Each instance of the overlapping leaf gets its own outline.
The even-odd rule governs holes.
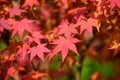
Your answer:
[[[25,30],[26,31],[27,31],[31,33],[33,32],[33,28],[32,30],[33,25],[30,25],[35,21],[32,20],[24,19],[20,21],[14,21],[12,28],[13,32],[12,33],[12,38],[17,32],[19,34],[20,38],[21,40],[22,38]]]
[[[120,0],[108,0],[109,3],[110,1],[110,7],[111,11],[115,6],[116,8],[116,6],[120,8]]]
[[[62,23],[57,27],[60,29],[58,33],[58,35],[64,34],[65,36],[70,37],[72,33],[75,33],[73,34],[78,33],[76,29],[77,26],[76,25],[72,23],[71,24],[67,21],[69,20],[63,20]]]
[[[6,20],[2,18],[1,20],[0,18],[0,35],[1,37],[1,33],[2,33],[4,29],[6,29],[10,30],[10,25],[7,20]]]
[[[69,51],[70,50],[74,51],[77,55],[78,54],[77,49],[75,45],[76,42],[77,44],[80,40],[77,39],[72,37],[66,38],[65,38],[61,36],[60,35],[59,39],[54,42],[54,44],[58,44],[57,45],[53,51],[53,52],[49,54],[49,58],[53,58],[52,57],[60,52],[61,52],[62,56],[62,60],[63,62],[65,58],[66,58]]]
[[[45,37],[41,34],[41,31],[36,31],[30,34],[33,36],[27,36],[27,38],[31,44],[31,42],[37,42],[35,43],[39,44],[41,39]]]
[[[92,36],[92,27],[95,26],[99,31],[99,25],[97,19],[90,18],[86,20],[85,17],[84,19],[80,19],[80,22],[79,19],[77,23],[81,26],[80,28],[80,32],[81,34],[84,30],[88,31]]]
[[[44,46],[46,46],[46,44],[40,44],[42,43],[38,44],[37,46],[30,48],[30,61],[36,56],[38,56],[43,62],[45,60],[44,55],[45,52],[50,52],[50,50]]]
[[[26,43],[25,42],[21,48],[20,46],[18,47],[19,49],[16,55],[19,56],[20,56],[21,60],[24,60],[26,55],[28,54],[28,51],[30,48],[29,44]]]

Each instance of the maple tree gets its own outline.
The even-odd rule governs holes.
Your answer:
[[[0,0],[0,80],[99,80],[120,80],[120,63],[119,65],[120,59],[120,0]]]

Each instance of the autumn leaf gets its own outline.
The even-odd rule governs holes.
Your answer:
[[[58,33],[58,35],[64,34],[66,37],[70,37],[72,33],[75,33],[73,34],[78,33],[76,29],[74,28],[78,27],[76,25],[72,23],[71,24],[67,21],[69,20],[63,20],[62,23],[57,27],[60,29]]]
[[[9,20],[6,20],[2,18],[1,20],[0,18],[0,27],[2,27],[6,29],[10,29],[10,25],[8,21]]]
[[[18,50],[16,54],[16,60],[18,63],[19,64],[24,66],[28,64],[29,60],[28,54],[29,54],[30,45],[26,42],[21,46],[18,46]]]
[[[25,0],[24,5],[23,3],[23,7],[28,6],[32,7],[34,5],[39,5],[38,0]]]
[[[110,7],[111,11],[115,6],[116,8],[116,6],[120,8],[120,0],[109,0],[106,2],[110,2]]]
[[[43,73],[41,72],[35,72],[34,76],[33,74],[32,77],[34,79],[39,79],[39,77],[47,76],[48,74],[44,72]]]
[[[9,67],[9,68],[7,72],[6,80],[9,80],[7,78],[10,76],[14,78],[15,79],[19,72],[20,71],[24,71],[25,69],[21,66],[13,66]]]
[[[15,54],[11,54],[13,55],[8,56],[10,55],[5,56],[7,55],[4,56],[4,62],[7,61],[14,61],[15,59]]]
[[[21,46],[18,46],[19,49],[17,53],[15,54],[18,55],[22,55],[21,60],[25,60],[24,59],[26,55],[27,53],[28,55],[28,50],[30,49],[30,45],[26,43],[24,43],[21,48]]]
[[[49,59],[53,58],[52,57],[60,52],[61,52],[62,56],[62,61],[64,61],[64,59],[65,59],[67,55],[69,50],[71,50],[75,52],[77,54],[78,54],[77,49],[75,45],[75,43],[77,43],[81,41],[77,39],[72,37],[66,38],[65,38],[61,36],[60,35],[59,39],[55,40],[53,43],[53,44],[57,44],[57,45],[53,51],[53,52],[48,55]]]
[[[30,50],[30,61],[36,56],[38,56],[43,62],[44,60],[44,54],[42,53],[49,52],[51,51],[45,47],[47,45],[45,44],[40,44],[42,43],[38,44],[37,46],[30,48],[29,52]]]
[[[1,20],[0,18],[0,35],[1,37],[1,33],[2,33],[4,29],[6,29],[10,30],[11,29],[10,26],[9,22],[6,20],[2,18]]]
[[[30,24],[33,24],[34,21],[32,20],[24,19],[20,21],[14,21],[12,28],[13,32],[12,33],[12,38],[17,32],[19,34],[20,38],[21,40],[22,38],[25,30],[26,31],[27,31],[31,33],[33,32],[33,28],[32,30],[33,25]]]
[[[20,16],[22,12],[27,12],[19,8],[19,6],[13,6],[15,7],[11,8],[8,10],[10,17],[14,17],[16,15]]]
[[[41,34],[41,31],[36,31],[31,33],[32,36],[27,35],[29,36],[25,37],[28,39],[30,43],[35,42],[38,44],[39,44],[41,39],[45,37]]]
[[[77,7],[79,8],[71,9],[68,11],[68,14],[74,14],[74,17],[78,17],[79,16],[84,15],[87,10],[87,8],[85,7],[81,7],[83,8]]]
[[[66,5],[67,4],[67,0],[61,0],[64,5]]]
[[[89,18],[90,19],[85,20],[87,19],[82,19],[76,23],[80,24],[78,25],[81,25],[80,29],[80,33],[81,33],[85,30],[88,31],[92,36],[92,27],[95,26],[98,30],[99,32],[99,25],[97,19]]]
[[[30,61],[29,54],[28,56],[26,52],[24,59],[23,58],[24,54],[22,54],[16,55],[16,60],[19,65],[26,66],[30,63]]]
[[[119,51],[120,47],[120,43],[118,43],[114,41],[113,40],[113,45],[108,49],[113,50],[114,50],[113,58]]]
[[[116,6],[120,8],[120,0],[102,0],[100,6],[102,9],[104,5],[105,6],[109,6],[106,4],[110,3],[110,9],[113,10]]]
[[[14,66],[13,66],[9,68],[7,74],[12,77],[15,77],[18,72],[15,68]]]

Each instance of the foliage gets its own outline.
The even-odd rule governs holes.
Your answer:
[[[119,65],[120,59],[120,19],[120,0],[0,0],[0,80],[119,80],[120,78],[120,63]]]

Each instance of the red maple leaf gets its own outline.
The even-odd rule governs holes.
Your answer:
[[[26,42],[21,46],[23,47],[19,46],[18,45],[18,50],[16,54],[16,58],[17,62],[21,65],[27,65],[29,61],[29,58],[27,54],[29,53],[30,45]]]
[[[106,2],[110,2],[110,8],[111,10],[116,6],[120,8],[120,0],[109,0]]]
[[[9,30],[10,29],[10,25],[7,20],[6,20],[2,18],[1,20],[0,18],[0,35],[1,37],[1,33],[2,33],[4,29],[8,29]]]
[[[30,48],[29,44],[26,43],[25,42],[21,48],[19,45],[18,49],[19,47],[18,53],[17,51],[16,56],[20,56],[22,61],[23,60],[24,60],[25,57],[28,53],[28,51]]]
[[[46,46],[46,44],[40,44],[42,43],[38,44],[37,46],[30,48],[29,52],[30,50],[30,61],[36,56],[38,56],[43,62],[44,60],[44,54],[42,53],[46,52],[50,52],[50,50],[44,46]]]
[[[0,18],[0,27],[2,27],[6,29],[10,29],[10,25],[8,21],[9,20],[6,20],[2,18],[1,20]]]
[[[13,6],[15,7],[11,8],[8,10],[10,17],[12,17],[16,15],[21,15],[22,12],[27,12],[19,8],[19,6]]]
[[[14,21],[12,28],[13,29],[12,36],[13,37],[17,32],[19,35],[21,40],[22,38],[22,37],[24,33],[25,30],[31,33],[33,32],[33,28],[32,30],[33,25],[30,24],[33,24],[34,21],[32,20],[24,19],[20,21]]]
[[[29,41],[30,43],[35,42],[38,44],[39,44],[41,39],[45,37],[41,34],[41,31],[36,31],[31,33],[32,36],[28,36],[26,37]]]
[[[67,0],[61,0],[64,5],[68,4]]]
[[[76,49],[75,43],[79,42],[80,40],[77,39],[72,37],[66,38],[65,38],[61,36],[60,36],[58,40],[54,41],[55,42],[52,44],[57,44],[56,48],[53,50],[53,52],[48,55],[49,59],[50,59],[55,55],[59,53],[61,51],[62,56],[62,60],[63,62],[66,57],[68,53],[69,49],[73,51],[77,54],[78,54],[77,47]]]
[[[23,7],[28,6],[32,7],[34,5],[39,5],[38,0],[25,0],[25,4],[24,2]]]
[[[5,80],[8,80],[9,75],[10,76],[15,79],[15,78],[19,72],[20,71],[25,71],[25,69],[21,66],[12,66],[8,68],[7,75]],[[18,78],[19,80],[19,77]]]
[[[71,23],[71,24],[67,21],[69,20],[66,20],[62,21],[62,23],[57,27],[61,30],[59,30],[58,35],[65,34],[66,37],[69,37],[72,33],[76,34],[74,33],[78,33],[76,29],[74,28],[78,27],[76,25]]]
[[[97,20],[92,18],[86,19],[84,18],[83,20],[82,18],[78,20],[77,23],[78,24],[81,26],[80,28],[80,32],[81,34],[84,30],[88,31],[92,36],[92,28],[93,26],[97,27],[98,31],[99,29],[99,25]]]

